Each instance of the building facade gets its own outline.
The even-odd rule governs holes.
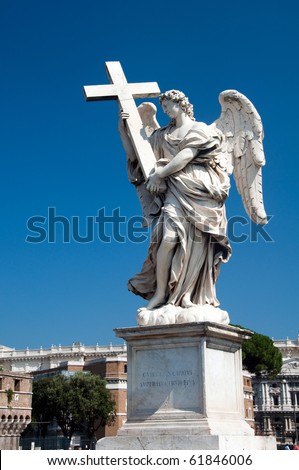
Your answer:
[[[31,421],[32,401],[32,379],[31,375],[0,370],[0,415],[1,419],[0,424],[0,450],[17,450],[19,447],[19,443],[21,434]]]
[[[69,361],[84,366],[85,362],[95,359],[110,357],[115,357],[126,352],[126,345],[116,346],[118,345],[100,346],[86,346],[79,342],[75,342],[70,346],[53,345],[49,348],[32,349],[18,350],[0,345],[0,366],[5,370],[13,372],[32,373],[30,372],[43,371],[59,367],[61,363]]]
[[[255,419],[254,415],[253,398],[253,392],[252,379],[251,375],[247,370],[243,370],[243,382],[244,404],[244,415],[245,419],[250,426],[251,428],[255,429]]]
[[[111,398],[116,402],[116,413],[114,422],[110,425],[98,430],[96,437],[98,438],[116,436],[118,430],[123,424],[126,418],[127,406],[127,355],[125,353],[117,356],[117,358],[113,357],[108,357],[91,360],[86,362],[84,370],[89,371],[94,374],[103,377],[107,383],[106,387],[110,390]]]
[[[278,443],[282,443],[286,442],[293,443],[298,440],[299,426],[299,335],[297,340],[274,340],[274,345],[281,351],[283,359],[283,364],[281,372],[275,379],[262,378],[253,378],[254,402],[254,410],[256,426],[256,433],[262,435],[275,435]]]
[[[74,343],[70,346],[52,346],[46,349],[41,348],[37,349],[15,350],[4,346],[0,347],[0,366],[4,370],[16,374],[30,373],[33,378],[40,376],[51,376],[63,373],[67,375],[79,372],[89,371],[94,374],[98,375],[106,381],[106,387],[110,390],[112,399],[116,402],[116,409],[115,420],[111,425],[99,428],[96,438],[115,436],[119,428],[126,417],[127,363],[127,354],[126,345],[116,346],[111,345],[107,346],[85,346],[81,343]]]

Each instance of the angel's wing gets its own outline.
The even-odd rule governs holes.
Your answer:
[[[141,118],[147,137],[148,137],[152,134],[154,130],[158,129],[160,127],[156,118],[157,109],[155,105],[153,103],[149,102],[145,102],[138,106],[138,108],[139,114]]]
[[[215,122],[217,128],[221,130],[225,137],[226,150],[238,191],[241,195],[244,207],[251,220],[258,224],[267,224],[267,216],[264,207],[262,189],[262,167],[265,163],[265,157],[262,143],[263,137],[263,128],[260,116],[251,102],[243,95],[237,91],[233,90],[226,90],[219,94],[219,99],[222,109],[221,117]]]
[[[143,226],[150,226],[153,220],[159,212],[161,207],[161,201],[159,196],[155,196],[150,193],[146,188],[145,182],[140,168],[135,168],[134,171],[139,173],[139,177],[134,184],[135,184],[139,200],[142,207],[143,215]],[[157,108],[153,103],[149,102],[145,102],[138,106],[138,110],[147,136],[148,138],[156,129],[160,128],[160,127],[156,118]]]

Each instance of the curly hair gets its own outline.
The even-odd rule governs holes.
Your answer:
[[[188,97],[182,92],[178,90],[169,90],[159,95],[159,101],[161,104],[164,99],[169,100],[179,104],[179,106],[184,112],[187,115],[193,120],[195,120],[194,116],[193,107],[193,106],[189,101]]]

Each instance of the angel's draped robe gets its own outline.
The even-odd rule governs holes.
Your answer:
[[[128,289],[146,299],[151,299],[156,290],[156,267],[157,253],[162,240],[165,224],[170,224],[175,227],[178,235],[178,241],[174,250],[170,269],[165,303],[169,304],[180,305],[185,293],[190,293],[192,303],[201,305],[208,304],[215,306],[219,305],[216,295],[215,284],[218,276],[221,262],[225,262],[230,258],[231,248],[226,234],[227,224],[224,202],[228,195],[229,187],[229,177],[226,172],[226,167],[221,147],[221,136],[214,126],[208,126],[203,123],[196,122],[182,140],[170,136],[171,125],[157,130],[151,135],[150,140],[154,152],[159,165],[165,164],[174,158],[178,152],[186,148],[194,148],[198,150],[194,158],[181,170],[167,177],[167,192],[161,196],[161,206],[159,216],[152,232],[148,255],[143,265],[141,272],[128,281]]]

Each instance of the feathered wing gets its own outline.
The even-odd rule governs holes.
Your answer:
[[[149,102],[145,102],[138,106],[138,111],[140,116],[147,136],[150,137],[154,130],[158,129],[160,127],[156,118],[157,109],[155,105],[153,103]]]
[[[262,143],[263,137],[263,128],[260,116],[251,102],[243,95],[237,91],[233,90],[226,90],[219,94],[219,100],[222,108],[222,112],[220,118],[215,123],[217,127],[225,135],[225,142],[228,159],[230,163],[230,172],[233,173],[237,188],[241,196],[245,210],[252,221],[258,224],[267,224],[267,216],[264,207],[262,189],[262,167],[265,163],[265,157]]]
[[[147,190],[143,175],[140,170],[140,179],[139,184],[136,184],[136,188],[139,200],[142,207],[144,226],[150,226],[154,218],[159,211],[161,206],[159,196],[154,196]],[[153,103],[149,102],[143,102],[138,108],[139,113],[147,136],[148,138],[156,129],[160,128],[160,127],[156,118],[157,108]]]

